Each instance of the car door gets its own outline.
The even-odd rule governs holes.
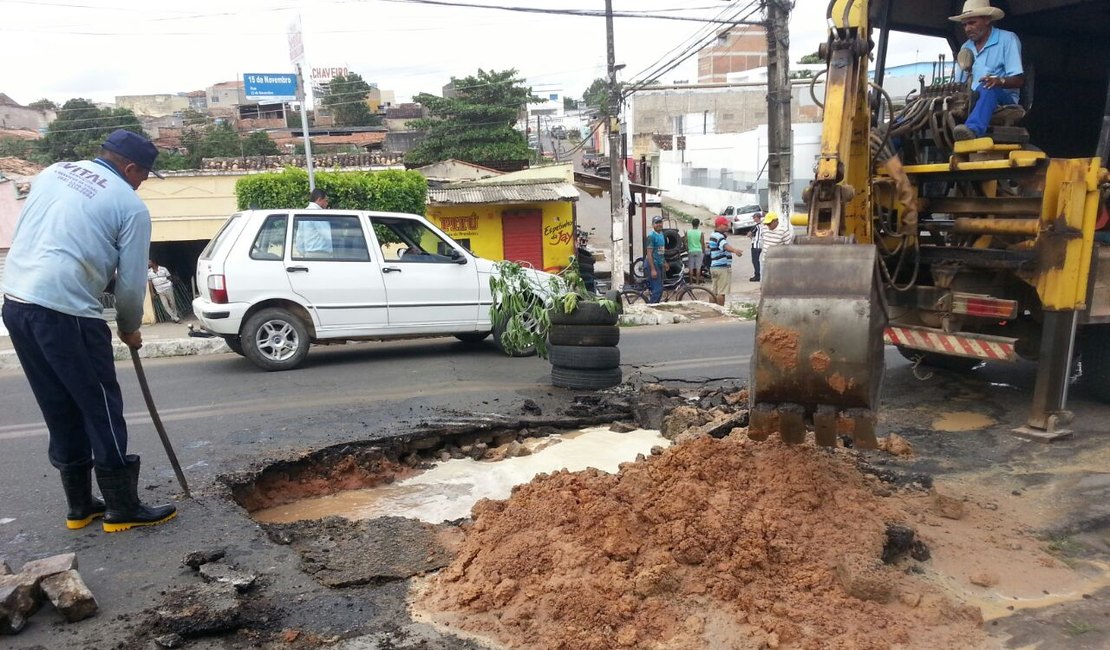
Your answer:
[[[371,254],[363,221],[357,213],[339,214],[310,211],[293,215],[291,243],[286,260],[286,273],[292,289],[314,313],[319,324],[318,333],[322,337],[353,336],[385,328],[388,324],[387,297],[379,260]]]
[[[463,331],[474,329],[479,313],[480,291],[478,271],[474,259],[455,242],[432,228],[425,221],[412,217],[370,215],[370,221],[377,246],[376,254],[381,256],[391,330],[401,328],[416,333],[450,332],[457,328]]]

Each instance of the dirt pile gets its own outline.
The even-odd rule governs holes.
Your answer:
[[[414,607],[435,621],[517,648],[573,649],[650,648],[666,649],[790,647],[803,648],[973,647],[979,641],[978,612],[953,605],[921,581],[881,561],[888,523],[904,520],[894,503],[877,495],[846,453],[733,437],[700,437],[623,468],[616,476],[593,471],[547,475],[517,489],[508,501],[482,501],[473,509],[474,522],[459,557],[427,585]],[[882,584],[883,589],[856,589],[867,601],[849,595],[846,590],[860,584]]]

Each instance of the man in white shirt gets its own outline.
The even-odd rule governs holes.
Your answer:
[[[306,207],[306,209],[326,209],[329,205],[329,200],[326,192],[319,188],[314,188],[310,194],[310,201]]]
[[[792,244],[794,237],[793,228],[788,220],[782,220],[774,211],[765,215],[763,223],[759,226],[761,230],[760,236],[762,245],[761,262],[761,278],[766,276],[766,261],[768,253],[772,248]]]
[[[174,323],[180,323],[180,318],[177,310],[173,286],[169,270],[164,267],[159,266],[155,260],[151,259],[148,263],[148,281],[152,284],[153,288],[163,307]]]

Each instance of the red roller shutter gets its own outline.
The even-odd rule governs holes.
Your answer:
[[[519,263],[526,263],[537,269],[544,269],[543,257],[542,212],[538,210],[510,210],[502,212],[503,247],[504,259]]]

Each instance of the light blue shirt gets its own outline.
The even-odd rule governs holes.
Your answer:
[[[118,328],[124,332],[135,332],[141,325],[146,288],[151,226],[149,211],[130,185],[108,163],[89,161],[56,163],[39,174],[32,183],[32,190],[18,220],[6,262],[2,291],[19,299],[72,316],[97,317],[102,315],[100,297],[114,276]]]
[[[975,58],[971,73],[974,85],[973,90],[978,89],[981,79],[986,76],[1007,77],[1019,76],[1024,74],[1021,56],[1021,44],[1017,35],[992,25],[990,33],[981,51],[977,49],[975,43],[968,39],[961,47],[970,51]],[[1019,89],[1004,89],[1017,104],[1020,93]],[[961,71],[960,82],[968,80],[965,72]]]

